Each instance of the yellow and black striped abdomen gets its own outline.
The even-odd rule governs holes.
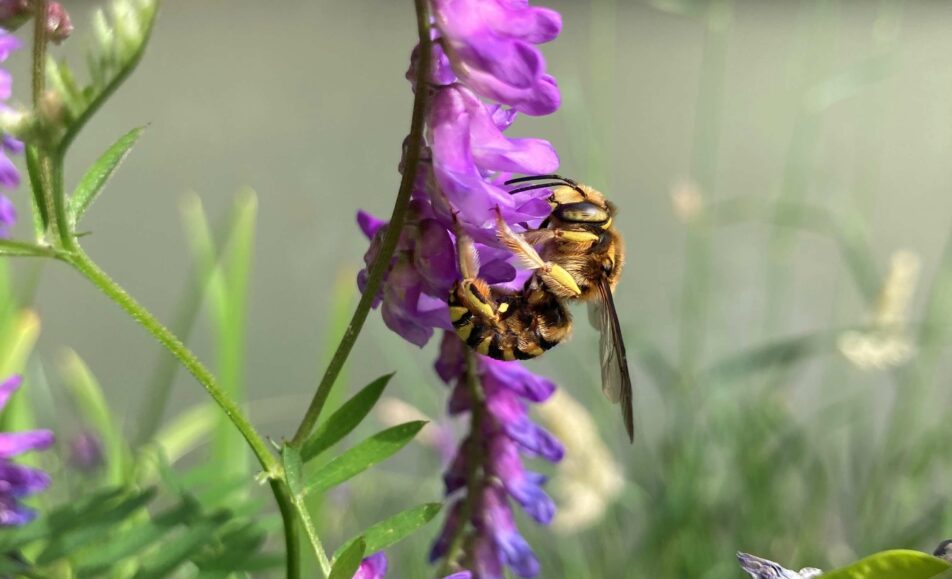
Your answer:
[[[571,329],[571,316],[555,295],[543,290],[529,293],[507,293],[490,288],[479,280],[458,282],[451,291],[449,302],[451,320],[458,336],[477,352],[495,359],[508,361],[529,359],[540,355],[568,337]]]

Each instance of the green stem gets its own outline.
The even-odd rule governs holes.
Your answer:
[[[482,489],[483,482],[481,466],[483,462],[481,437],[485,415],[485,398],[477,368],[477,356],[471,349],[466,348],[466,373],[465,378],[473,401],[469,440],[467,446],[467,490],[459,513],[460,521],[456,533],[452,538],[438,576],[442,577],[466,567],[455,563],[463,553],[468,527],[467,523],[471,518]]]
[[[64,248],[70,249],[75,245],[66,225],[65,212],[62,196],[62,160],[52,158],[42,145],[33,149],[33,165],[30,169],[31,179],[36,179],[34,190],[39,189],[41,196],[37,203],[45,209],[46,225],[52,232],[54,242],[58,241]],[[34,29],[32,53],[32,101],[34,113],[43,119],[43,101],[45,90],[48,37],[47,22],[47,0],[34,0]]]
[[[320,540],[316,529],[310,516],[307,506],[304,502],[303,497],[292,493],[292,500],[303,525],[308,538],[315,553],[323,573],[324,577],[329,577],[332,569],[332,565]]]
[[[423,140],[424,121],[428,98],[428,74],[431,58],[428,0],[415,0],[419,41],[421,50],[415,81],[416,87],[405,169],[390,221],[377,258],[370,269],[366,286],[352,318],[323,376],[316,392],[290,444],[299,448],[313,429],[320,415],[332,388],[358,337],[381,286],[403,228],[412,189],[416,179]]]
[[[270,451],[266,443],[243,414],[238,406],[221,388],[212,374],[181,341],[149,312],[93,262],[81,249],[77,248],[75,252],[64,254],[63,258],[140,324],[177,358],[182,365],[196,378],[241,433],[270,477],[280,477],[282,470],[276,458]]]
[[[285,481],[271,480],[271,487],[278,504],[284,524],[284,528],[286,555],[286,578],[291,579],[297,579],[301,577],[301,560],[299,532],[292,495]]]
[[[32,102],[34,109],[39,110],[45,89],[46,75],[46,58],[48,42],[47,17],[46,17],[48,9],[46,0],[34,0],[34,31],[32,53]]]
[[[221,388],[212,374],[190,350],[170,331],[90,259],[77,245],[74,252],[59,254],[60,258],[71,265],[155,337],[199,382],[240,432],[254,453],[269,478],[275,498],[282,516],[287,550],[287,575],[289,579],[297,579],[300,575],[300,553],[294,512],[289,492],[283,479],[284,473],[279,461],[270,451],[265,441],[248,420],[237,405]]]

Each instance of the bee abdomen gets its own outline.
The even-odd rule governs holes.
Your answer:
[[[488,299],[483,295],[476,296],[465,286],[458,284],[452,290],[449,301],[450,319],[459,338],[478,353],[503,361],[527,360],[541,355],[565,339],[571,331],[571,318],[560,302],[550,294],[533,303],[508,294],[497,294],[493,289]]]

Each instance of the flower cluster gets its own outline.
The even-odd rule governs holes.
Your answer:
[[[461,444],[444,477],[447,494],[458,497],[431,552],[431,560],[448,558],[450,566],[470,568],[477,579],[502,578],[504,565],[521,577],[533,577],[540,571],[538,561],[514,525],[510,497],[538,522],[548,525],[554,514],[554,503],[541,488],[545,477],[525,469],[520,456],[525,453],[552,461],[561,460],[564,451],[558,440],[528,419],[528,404],[544,401],[554,392],[554,384],[529,372],[517,362],[503,362],[472,354],[473,363],[467,364],[466,346],[452,332],[447,305],[450,289],[459,278],[456,233],[462,230],[473,239],[479,258],[479,276],[489,283],[520,287],[528,272],[516,272],[513,255],[498,242],[494,229],[497,211],[515,232],[536,226],[551,212],[545,189],[510,194],[504,184],[514,174],[545,174],[557,170],[559,159],[551,144],[541,139],[508,137],[504,133],[519,113],[541,115],[556,111],[561,101],[555,79],[546,72],[545,61],[536,45],[555,39],[562,27],[558,12],[530,6],[527,0],[431,0],[433,14],[431,66],[424,85],[412,88],[429,91],[425,139],[409,212],[377,303],[389,328],[420,347],[428,342],[436,329],[446,330],[435,370],[452,389],[450,413],[472,415],[472,431]],[[358,283],[363,291],[370,265],[376,260],[387,224],[361,211],[358,223],[371,242]],[[416,81],[420,59],[420,46],[413,51],[407,79]]]
[[[352,579],[383,579],[386,575],[388,567],[388,561],[386,555],[382,552],[378,552],[362,560],[361,564]],[[458,572],[443,578],[444,579],[471,579],[472,575],[468,572]]]
[[[564,453],[562,445],[548,432],[532,422],[528,416],[528,402],[543,402],[555,392],[555,386],[551,381],[533,374],[517,363],[478,357],[473,368],[467,368],[465,346],[454,334],[446,332],[435,368],[441,378],[453,387],[449,407],[451,414],[471,412],[473,425],[469,436],[461,444],[444,477],[447,495],[465,491],[453,504],[446,522],[431,552],[431,561],[448,556],[452,543],[462,536],[471,548],[470,564],[479,578],[503,577],[502,564],[508,565],[519,577],[532,577],[538,573],[539,564],[531,549],[516,529],[508,498],[515,500],[531,518],[542,524],[550,524],[555,512],[554,501],[541,489],[546,478],[523,467],[520,452],[527,452],[553,462],[561,460]],[[464,525],[472,524],[472,533],[465,533]],[[469,521],[463,520],[462,515],[468,511]]]
[[[15,464],[9,459],[26,451],[46,449],[52,445],[54,438],[52,432],[45,430],[35,430],[15,433],[0,433],[0,527],[22,525],[32,520],[35,516],[34,512],[20,503],[20,499],[46,489],[51,482],[47,474],[39,470]],[[12,394],[19,388],[21,381],[20,376],[13,376],[0,384],[0,410],[4,407]]]
[[[0,188],[9,189],[17,187],[20,182],[20,174],[16,167],[6,153],[21,153],[24,145],[19,141],[7,135],[0,135]],[[14,206],[7,197],[0,193],[0,239],[9,236],[9,228],[15,223],[17,215]],[[0,28],[0,63],[4,62],[10,55],[14,51],[20,47],[19,39]],[[9,109],[5,103],[12,95],[12,77],[8,71],[0,68],[0,114]]]

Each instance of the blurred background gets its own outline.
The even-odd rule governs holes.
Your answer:
[[[952,189],[952,64],[952,3],[920,1],[806,1],[550,0],[565,21],[563,35],[544,50],[562,89],[564,107],[550,118],[519,118],[511,132],[550,139],[562,157],[561,173],[599,188],[622,209],[617,224],[627,240],[628,264],[616,298],[636,377],[637,442],[628,445],[616,411],[600,395],[596,334],[581,322],[572,341],[528,366],[558,382],[582,407],[559,401],[542,410],[551,428],[580,443],[584,463],[553,472],[554,493],[573,518],[554,531],[520,523],[543,563],[542,577],[737,578],[736,549],[795,566],[835,567],[882,548],[928,549],[952,534],[952,452],[947,348],[952,317]],[[239,383],[258,429],[275,440],[291,435],[356,302],[354,279],[367,244],[352,220],[360,207],[385,218],[396,194],[401,143],[408,130],[412,94],[403,76],[415,35],[412,2],[261,1],[164,2],[152,42],[139,69],[76,143],[68,165],[67,186],[114,140],[134,126],[149,125],[145,135],[86,219],[85,248],[104,268],[164,321],[188,309],[193,263],[181,212],[195,216],[195,194],[213,226],[223,230],[236,201],[248,208],[247,187],[257,192],[257,224]],[[97,376],[128,437],[136,434],[161,351],[151,338],[79,277],[60,264],[19,261],[11,265],[19,302],[32,303],[43,324],[30,372],[35,397],[54,401],[59,413],[41,405],[37,422],[73,430],[55,368],[66,346],[75,350]],[[331,546],[396,509],[441,497],[441,454],[424,443],[406,451],[326,501],[317,517]],[[421,351],[392,334],[373,313],[347,366],[341,391],[349,393],[384,373],[397,371],[387,394],[448,427],[462,429],[443,418],[446,392],[431,369],[436,341]],[[430,577],[425,557],[436,523],[391,551],[393,577]],[[213,311],[201,311],[188,342],[204,360],[222,362]],[[205,401],[205,393],[189,376],[177,376],[166,419]],[[88,21],[96,2],[68,2],[77,31],[65,47],[73,54],[89,37]],[[10,62],[20,100],[28,99],[28,55],[21,51]],[[408,410],[393,401],[372,429]],[[25,218],[29,200],[23,189],[13,197]],[[15,234],[30,235],[24,218]]]

